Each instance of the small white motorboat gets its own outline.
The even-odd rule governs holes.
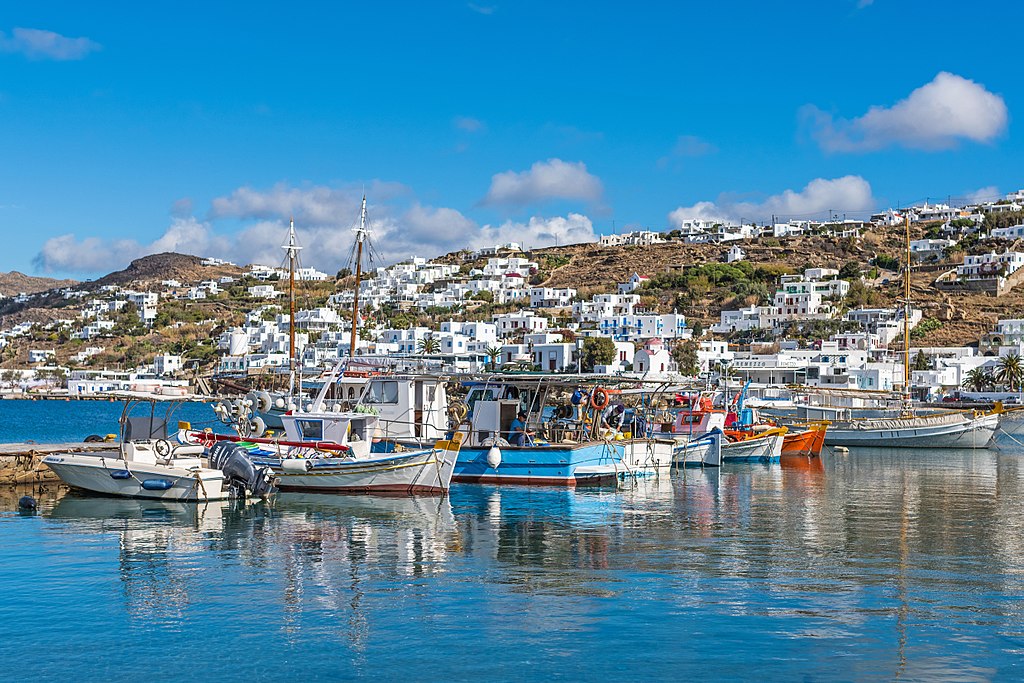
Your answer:
[[[121,439],[119,450],[114,454],[107,452],[67,452],[48,455],[42,460],[67,486],[88,492],[114,496],[184,502],[219,500],[247,494],[265,496],[273,491],[269,469],[254,466],[248,459],[236,457],[226,460],[217,467],[211,467],[204,455],[204,446],[173,442],[168,437],[167,428],[175,410],[184,401],[183,397],[167,397],[133,392],[128,394],[116,394],[126,400],[120,421]],[[149,415],[133,414],[137,406],[150,405]],[[162,416],[155,414],[158,402],[167,408]]]

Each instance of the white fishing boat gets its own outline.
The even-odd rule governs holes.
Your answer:
[[[375,434],[379,434],[379,417],[357,412],[336,413],[314,411],[282,416],[286,436],[283,440],[263,438],[245,439],[239,437],[191,432],[191,439],[207,443],[213,463],[228,454],[243,453],[256,467],[269,467],[275,475],[275,483],[280,490],[322,493],[436,494],[446,492],[449,488],[461,440],[438,441],[433,447],[407,450],[399,446],[387,453],[372,453],[371,448]]]
[[[685,467],[716,467],[721,466],[723,434],[720,429],[714,429],[703,436],[690,440],[683,440],[677,443],[674,449],[673,459],[676,466]]]
[[[181,398],[169,399],[162,396],[139,394],[119,394],[126,402],[121,418],[121,444],[116,454],[105,452],[67,452],[48,455],[42,460],[67,486],[88,492],[114,496],[182,502],[195,502],[226,499],[234,495],[268,495],[273,489],[269,470],[256,466],[244,457],[227,457],[217,466],[212,466],[204,456],[204,447],[176,442],[168,438],[168,427]],[[135,409],[144,404],[150,405],[150,415],[139,415]],[[156,404],[167,402],[166,412],[161,416],[156,415]]]
[[[722,464],[731,463],[747,463],[751,462],[774,463],[780,462],[784,438],[785,428],[780,428],[764,434],[736,441],[724,441],[721,446],[721,460]]]
[[[667,439],[629,438],[614,442],[616,446],[622,446],[622,462],[627,474],[638,476],[652,475],[671,468],[674,462],[675,442]]]
[[[865,446],[885,448],[986,448],[992,440],[999,425],[999,413],[974,414],[970,413],[941,413],[932,415],[908,416],[854,420],[830,425],[825,437],[825,444],[829,446]]]

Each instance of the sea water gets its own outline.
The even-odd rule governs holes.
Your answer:
[[[1010,441],[979,451],[853,450],[850,454],[674,473],[614,489],[589,490],[455,485],[448,497],[397,498],[283,494],[268,502],[189,505],[97,498],[46,489],[35,515],[16,511],[17,491],[0,491],[0,679],[7,680],[473,680],[1020,680],[1024,674],[1024,479],[1024,453]],[[81,406],[50,403],[51,423],[67,430]]]

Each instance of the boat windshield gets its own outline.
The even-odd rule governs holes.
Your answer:
[[[323,422],[320,420],[300,420],[296,421],[302,441],[319,441],[323,440]]]
[[[363,402],[369,404],[397,404],[399,392],[398,382],[393,380],[376,380],[369,383],[363,398]]]

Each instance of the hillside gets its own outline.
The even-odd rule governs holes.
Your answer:
[[[93,286],[159,283],[164,280],[173,279],[186,284],[227,276],[237,277],[244,271],[241,267],[229,265],[213,266],[205,266],[201,264],[202,259],[195,256],[167,252],[147,256],[134,260],[125,269],[113,272],[93,282]]]
[[[639,292],[643,308],[657,312],[677,311],[686,315],[693,326],[705,328],[718,321],[721,311],[770,302],[782,273],[798,273],[807,268],[828,267],[869,274],[876,279],[863,285],[858,281],[840,308],[895,306],[903,295],[899,273],[874,267],[876,257],[903,258],[903,229],[875,230],[858,239],[808,236],[784,240],[766,239],[725,244],[687,244],[678,241],[644,247],[603,247],[595,243],[536,249],[525,255],[540,265],[530,284],[551,287],[574,287],[581,298],[612,291],[635,272],[652,278]],[[195,350],[190,355],[211,361],[210,341],[220,329],[240,322],[248,310],[267,302],[247,296],[243,280],[212,297],[198,301],[162,299],[159,306],[164,322],[151,331],[131,331],[122,320],[114,334],[99,342],[107,351],[95,360],[107,366],[147,358],[165,348]],[[931,286],[936,277],[963,259],[963,252],[914,271],[912,279],[913,306],[923,309],[926,323],[914,333],[913,344],[947,346],[974,344],[999,318],[1024,317],[1024,286],[997,298],[983,294],[943,294]],[[156,291],[164,280],[172,279],[187,285],[228,275],[238,278],[244,270],[235,266],[203,266],[199,257],[166,253],[136,259],[126,268],[87,284],[92,291],[105,284]],[[81,302],[53,293],[20,305],[13,302],[0,308],[0,323],[6,327],[25,320],[42,322],[75,317]],[[60,361],[87,345],[78,340],[68,340],[61,332],[39,332],[18,340],[0,356],[5,367],[23,366],[29,349],[42,344],[56,349]],[[354,285],[351,277],[339,282],[305,283],[300,306],[322,306],[332,291]],[[467,305],[467,318],[488,320],[494,312],[519,308],[513,303],[500,307],[475,300]],[[463,273],[486,264],[486,259],[468,260],[465,252],[455,252],[434,260],[460,265]],[[839,321],[808,324],[801,332],[805,338],[820,338],[843,327]],[[725,265],[725,253],[737,243],[748,255],[742,263]],[[435,312],[427,311],[404,318],[400,324],[433,324]],[[970,248],[973,253],[1006,247],[983,242]],[[912,238],[922,235],[924,228],[914,228]],[[171,329],[175,323],[185,323],[185,328]]]
[[[17,271],[6,273],[0,273],[0,296],[15,296],[20,293],[36,293],[55,288],[60,288],[75,285],[78,281],[70,280],[64,280],[42,277],[29,276]]]

